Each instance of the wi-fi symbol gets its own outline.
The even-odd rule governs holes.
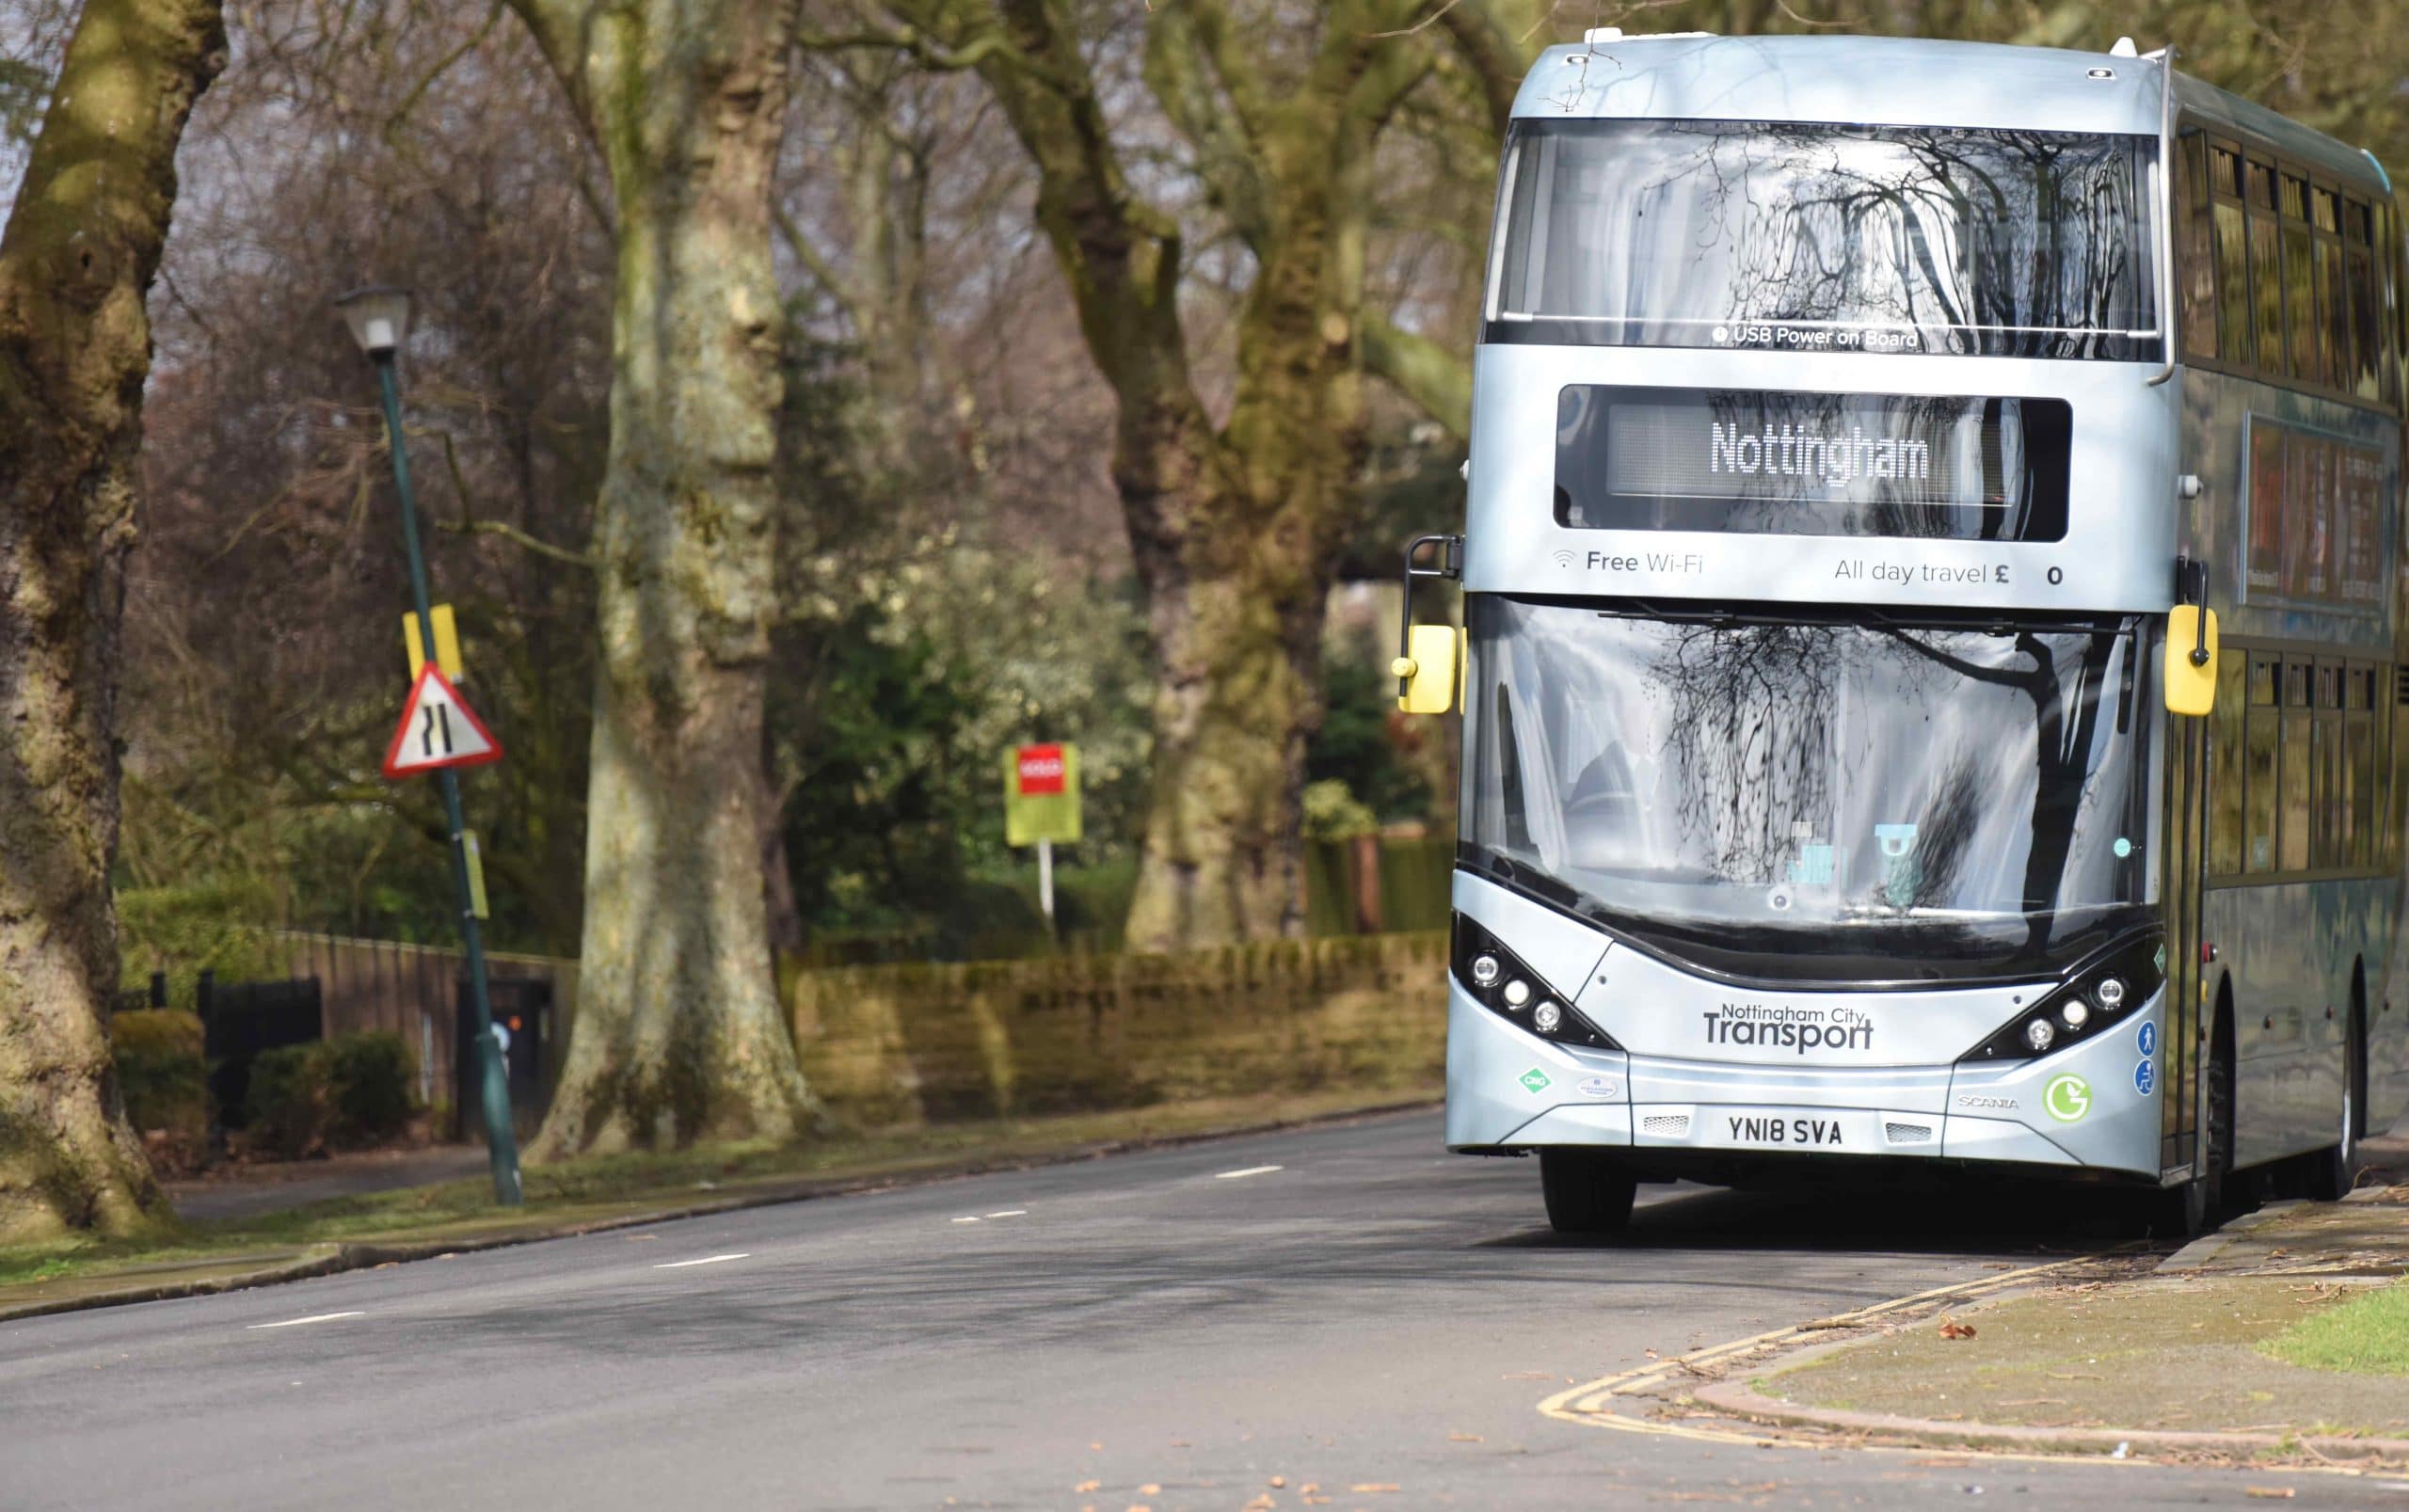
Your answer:
[[[1553,559],[1559,567],[1570,568],[1575,561],[1575,553],[1568,549],[1560,549],[1553,553]]]

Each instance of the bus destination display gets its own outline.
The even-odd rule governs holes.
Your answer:
[[[2021,541],[2054,541],[2065,536],[2069,406],[2061,400],[1828,394],[1571,385],[1559,391],[1555,508],[1558,524],[1577,528]]]

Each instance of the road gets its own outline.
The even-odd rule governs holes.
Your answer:
[[[1561,1386],[1687,1349],[1995,1271],[2070,1240],[2055,1201],[2005,1209],[1873,1197],[1848,1203],[1648,1187],[1632,1238],[1598,1248],[1557,1241],[1540,1219],[1534,1164],[1445,1156],[1436,1114],[1415,1113],[679,1222],[231,1294],[0,1325],[0,1507],[526,1507],[1238,1508],[1283,1476],[1274,1504],[1292,1508],[1309,1481],[1344,1506],[1606,1507],[1723,1502],[1786,1506],[2243,1505],[2245,1478],[2233,1472],[1749,1449],[1604,1431],[1541,1418],[1534,1404]],[[2295,1485],[2300,1506],[2409,1504],[2409,1494],[2376,1483],[2250,1472],[2247,1486]]]

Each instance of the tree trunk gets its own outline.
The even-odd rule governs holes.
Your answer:
[[[79,20],[0,247],[0,1245],[38,1239],[73,1229],[128,1233],[164,1206],[138,1141],[126,1123],[108,1052],[106,1020],[119,969],[110,882],[120,820],[115,710],[125,557],[132,544],[142,391],[152,358],[146,303],[175,201],[174,152],[193,104],[224,62],[222,23],[217,0],[90,0]]]
[[[1125,940],[1132,950],[1181,949],[1302,931],[1301,794],[1305,747],[1322,720],[1320,643],[1327,593],[1357,501],[1354,485],[1366,440],[1360,332],[1376,140],[1392,113],[1430,68],[1429,56],[1409,30],[1413,6],[1382,0],[1343,0],[1325,8],[1305,74],[1274,99],[1245,32],[1218,2],[1153,7],[1144,74],[1157,102],[1197,149],[1197,170],[1258,261],[1237,331],[1238,381],[1229,422],[1216,433],[1192,380],[1178,308],[1183,254],[1179,224],[1131,189],[1070,0],[886,0],[914,24],[963,39],[955,61],[978,68],[1039,172],[1035,216],[1070,284],[1086,343],[1118,402],[1113,473],[1147,600],[1158,676],[1147,828]]]
[[[642,0],[603,9],[572,0],[517,0],[605,156],[614,184],[619,240],[610,460],[595,522],[598,634],[580,1000],[562,1083],[534,1150],[540,1156],[742,1138],[792,1138],[815,1116],[774,987],[761,868],[764,691],[773,591],[774,459],[781,313],[772,271],[770,186],[788,96],[793,0]]]

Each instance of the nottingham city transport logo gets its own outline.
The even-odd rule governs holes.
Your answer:
[[[1724,1002],[1718,1009],[1702,1012],[1704,1039],[1709,1045],[1759,1047],[1789,1050],[1802,1058],[1819,1050],[1869,1051],[1874,1047],[1875,1026],[1863,1012],[1843,1006],[1803,1008],[1755,1003]]]
[[[2052,1118],[2063,1122],[2078,1122],[2084,1118],[2091,1105],[2091,1090],[2084,1078],[2072,1074],[2063,1074],[2050,1081],[2046,1087],[2043,1097],[2044,1106]]]

